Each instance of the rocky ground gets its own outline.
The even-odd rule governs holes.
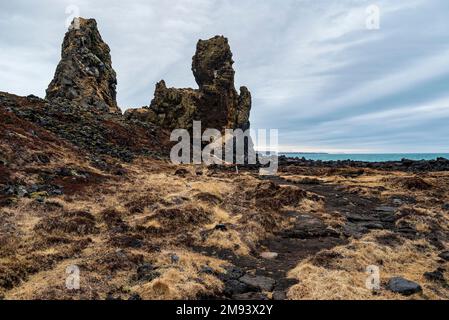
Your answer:
[[[5,299],[348,299],[449,299],[448,272],[449,171],[435,171],[415,173],[366,168],[282,165],[277,177],[260,177],[256,170],[225,168],[174,166],[162,158],[135,154],[129,159],[102,154],[100,149],[83,149],[58,135],[2,108],[0,206],[0,295]],[[380,267],[381,288],[374,291],[366,288],[366,268],[372,265]],[[66,289],[67,266],[79,266],[81,283],[79,291]],[[101,166],[91,159],[101,156],[105,164]]]

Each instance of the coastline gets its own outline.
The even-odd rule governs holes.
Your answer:
[[[403,159],[400,161],[370,162],[347,160],[328,161],[316,160],[308,160],[305,158],[295,158],[284,156],[279,156],[279,164],[289,166],[289,165],[298,166],[325,167],[332,167],[336,168],[341,167],[369,168],[373,169],[390,170],[414,172],[449,171],[449,160],[445,158],[438,158],[435,160],[415,160]]]

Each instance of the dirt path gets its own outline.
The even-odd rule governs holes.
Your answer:
[[[292,228],[278,233],[271,237],[261,242],[251,257],[240,257],[227,250],[214,250],[203,248],[196,248],[204,253],[230,261],[236,266],[221,278],[225,284],[223,296],[217,298],[246,299],[266,299],[270,298],[278,300],[286,299],[286,294],[289,288],[296,283],[296,280],[287,278],[288,272],[304,259],[314,255],[324,249],[329,249],[347,243],[348,237],[359,237],[373,229],[393,229],[395,208],[381,203],[376,198],[368,199],[346,192],[339,186],[330,184],[308,185],[295,184],[280,177],[269,177],[268,180],[280,185],[294,185],[319,195],[324,199],[326,211],[337,213],[345,217],[347,221],[343,229],[338,232],[331,229],[318,217],[311,214],[305,214],[298,211],[287,212],[295,221]],[[264,252],[272,252],[278,255],[272,259],[265,259],[259,256]],[[271,297],[261,292],[273,292]]]

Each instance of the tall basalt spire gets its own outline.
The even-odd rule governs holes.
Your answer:
[[[73,101],[100,113],[120,113],[116,100],[116,84],[117,86],[116,74],[112,67],[110,48],[103,40],[98,30],[96,21],[93,19],[76,18],[73,22],[65,36],[62,46],[61,60],[57,67],[54,78],[50,84],[46,92],[46,99],[51,100],[57,99]]]

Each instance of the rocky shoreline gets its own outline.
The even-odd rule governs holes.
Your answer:
[[[376,162],[369,162],[346,160],[330,161],[312,160],[308,160],[304,158],[294,158],[283,156],[279,157],[279,164],[283,166],[301,166],[318,167],[339,168],[343,167],[362,168],[397,171],[414,172],[428,172],[449,171],[449,160],[445,158],[438,158],[435,160],[421,160],[417,161],[408,159],[403,159],[400,161]]]

